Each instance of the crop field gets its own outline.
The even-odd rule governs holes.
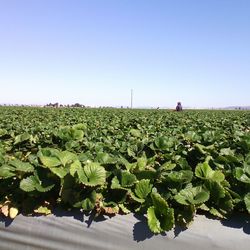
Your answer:
[[[186,226],[193,220],[195,213],[206,213],[218,218],[227,218],[233,213],[250,213],[250,111],[191,111],[175,112],[164,110],[95,109],[0,107],[0,215],[14,218],[19,212],[28,215],[53,213],[55,207],[66,209],[79,209],[87,213],[92,213],[96,216],[135,213],[145,214],[150,230],[155,233],[159,233],[170,230],[177,224]]]

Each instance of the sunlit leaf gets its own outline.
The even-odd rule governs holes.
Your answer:
[[[185,205],[190,205],[201,204],[205,202],[209,199],[210,195],[211,194],[207,191],[203,190],[201,186],[196,187],[183,189],[176,195],[175,195],[174,199],[179,203]]]

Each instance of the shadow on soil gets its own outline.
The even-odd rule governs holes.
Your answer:
[[[150,230],[147,224],[147,218],[145,216],[141,215],[136,215],[135,213],[134,217],[139,220],[138,222],[134,224],[133,231],[133,235],[134,241],[138,242],[143,241],[147,239],[149,239],[153,237],[154,235]]]
[[[7,227],[11,225],[13,221],[14,220],[8,217],[5,217],[1,215],[0,218],[0,223],[3,223],[5,227]]]
[[[77,209],[76,210],[66,211],[62,209],[58,209],[54,211],[53,210],[53,215],[55,215],[57,217],[72,217],[77,220],[78,220],[87,224],[87,227],[90,227],[93,222],[99,222],[104,221],[108,218],[106,218],[103,216],[96,216],[96,213],[94,212],[82,212]]]
[[[221,222],[223,226],[225,226],[233,228],[240,229],[242,228],[243,232],[247,234],[250,234],[250,216],[245,214],[234,214],[236,215],[232,215],[229,219],[223,220]]]

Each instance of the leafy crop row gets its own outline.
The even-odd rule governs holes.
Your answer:
[[[210,111],[190,111],[179,113],[163,111],[135,110],[62,109],[28,108],[0,108],[0,129],[0,214],[14,218],[18,213],[31,214],[50,214],[55,206],[60,206],[66,209],[80,209],[87,212],[93,212],[97,216],[101,214],[114,215],[118,213],[141,213],[147,216],[149,228],[155,233],[171,230],[176,224],[187,225],[192,221],[195,214],[201,210],[220,218],[226,218],[234,212],[250,213],[250,112]]]

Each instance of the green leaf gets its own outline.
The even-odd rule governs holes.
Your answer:
[[[190,130],[185,134],[185,139],[189,141],[195,141],[193,142],[200,141],[201,137],[197,134],[197,132]]]
[[[72,126],[73,129],[78,130],[83,130],[83,131],[87,129],[87,125],[83,123],[78,123],[80,124],[76,124]]]
[[[244,198],[244,203],[245,201],[246,208],[249,214],[250,212],[250,192],[246,194]]]
[[[141,133],[140,130],[134,129],[132,129],[129,131],[131,135],[138,138],[141,137]]]
[[[181,170],[179,171],[173,171],[167,174],[165,178],[166,178],[167,181],[170,181],[184,184],[186,183],[190,183],[193,177],[193,172],[189,170]]]
[[[68,126],[60,127],[58,131],[54,134],[57,136],[62,140],[65,141],[72,141],[70,140],[77,141],[82,141],[84,136],[84,131],[80,130],[81,125],[77,126],[78,125],[74,125],[73,127]]]
[[[82,140],[84,136],[84,132],[82,130],[72,129],[71,132],[71,138],[74,140],[81,141]]]
[[[0,137],[2,137],[8,134],[8,131],[5,129],[0,129]]]
[[[15,139],[14,144],[18,144],[25,141],[29,140],[31,136],[29,133],[26,132],[22,134],[16,136]]]
[[[246,183],[250,183],[250,178],[246,173],[245,175],[244,169],[238,167],[238,168],[235,169],[235,175],[236,179],[242,182]]]
[[[88,197],[84,199],[81,205],[83,209],[83,210],[88,211],[92,210],[93,208],[94,210],[96,199],[96,192],[95,190],[91,192]]]
[[[61,179],[62,179],[69,173],[69,169],[64,167],[50,167],[50,169],[49,167],[50,171],[56,175]]]
[[[123,189],[120,184],[119,180],[117,176],[114,176],[111,182],[111,189]]]
[[[136,156],[132,148],[130,147],[128,147],[127,150],[128,155],[132,157],[136,157]]]
[[[143,170],[136,172],[135,173],[136,177],[138,180],[145,179],[154,180],[157,176],[157,171],[153,169],[149,170]]]
[[[73,148],[79,147],[80,146],[79,142],[75,141],[67,141],[65,144],[66,151],[67,150],[71,150]]]
[[[134,192],[129,192],[129,194],[132,200],[133,200],[140,203],[144,203],[145,201],[145,199],[141,198],[139,198],[132,193]]]
[[[144,199],[146,198],[151,191],[153,186],[154,185],[150,184],[150,180],[143,179],[139,181],[136,185],[135,189],[135,193],[139,198]]]
[[[176,164],[175,163],[171,163],[171,161],[167,162],[165,162],[162,166],[163,169],[166,170],[173,170],[176,166]]]
[[[99,152],[97,155],[96,159],[94,159],[98,162],[102,164],[109,164],[113,162],[113,160],[109,155],[109,154],[103,152]]]
[[[225,197],[225,190],[221,184],[217,182],[211,180],[207,180],[209,181],[206,181],[205,186],[210,193],[210,199],[215,202],[216,202],[220,199]]]
[[[38,156],[43,165],[50,168],[52,167],[56,167],[61,165],[65,166],[72,163],[78,159],[77,155],[71,152],[67,151],[61,151],[54,149],[48,148],[44,148],[46,149],[42,149],[38,152]]]
[[[210,179],[218,182],[222,182],[225,178],[224,174],[220,171],[215,171],[211,168],[207,162],[203,162],[205,163],[198,164],[196,168],[195,169],[195,175],[200,178],[203,179]]]
[[[0,167],[3,163],[4,165],[5,160],[3,155],[0,150]]]
[[[195,169],[195,175],[200,178],[205,179],[209,179],[213,175],[213,171],[212,169],[207,162],[203,162],[205,163],[200,164],[199,163]]]
[[[174,142],[175,140],[171,137],[167,138],[169,137],[162,136],[155,139],[155,145],[156,145],[158,149],[165,150],[166,150],[173,147],[174,146]]]
[[[111,182],[111,188],[114,189],[119,189],[128,190],[128,188],[132,186],[136,183],[137,179],[136,179],[135,175],[134,175],[129,172],[124,170],[125,171],[119,171],[117,175],[117,176],[114,177]]]
[[[137,166],[140,170],[145,169],[145,168],[147,165],[147,158],[145,157],[141,157],[137,159]]]
[[[135,175],[130,173],[131,172],[125,171],[121,171],[121,173],[118,177],[119,180],[120,178],[120,183],[122,187],[130,187],[134,185],[134,184],[137,180]]]
[[[49,167],[56,167],[61,165],[61,161],[58,156],[59,155],[59,151],[55,149],[52,149],[49,148],[45,149],[41,149],[38,153],[38,157],[44,166]]]
[[[36,185],[39,184],[39,179],[38,181],[37,177],[33,176],[31,176],[26,178],[22,180],[21,180],[20,184],[20,188],[24,191],[27,192],[35,191],[36,189]]]
[[[210,213],[216,217],[223,219],[226,217],[221,213],[221,212],[216,209],[217,208],[212,207],[209,211]]]
[[[59,152],[58,155],[59,160],[60,160],[62,165],[65,166],[68,164],[72,164],[74,161],[78,160],[77,155],[68,151],[62,151],[64,152]]]
[[[159,213],[163,213],[161,212],[164,211],[164,210],[169,208],[167,201],[162,198],[160,194],[156,192],[152,192],[151,195],[152,201],[156,211]]]
[[[157,218],[155,213],[155,209],[154,206],[150,206],[152,207],[149,207],[147,211],[148,225],[150,229],[153,233],[157,234],[162,232],[162,230],[160,226],[160,222]]]
[[[235,175],[236,179],[242,182],[250,184],[250,174],[245,170],[247,169],[239,168],[239,167],[235,169]]]
[[[75,162],[79,162],[77,155],[68,151],[64,151],[60,152],[59,150],[50,148],[44,148],[46,149],[42,149],[38,152],[38,156],[40,160],[44,166],[49,168],[52,173],[56,174],[59,178],[63,178],[68,174],[70,170],[70,166]]]
[[[163,231],[167,231],[171,230],[174,226],[175,222],[174,214],[174,210],[173,208],[169,208],[164,210],[163,209],[160,221],[160,225],[163,230]]]
[[[106,172],[104,168],[98,163],[90,163],[84,166],[84,174],[83,176],[79,176],[80,181],[84,184],[88,186],[92,186],[103,185],[105,184],[106,176]]]
[[[198,152],[199,152],[204,155],[206,155],[206,150],[205,152],[206,147],[203,145],[196,143],[194,146],[194,148],[198,150]]]
[[[212,177],[213,180],[219,182],[223,182],[225,180],[225,176],[224,175],[221,171],[217,170],[215,171],[214,172],[214,173]]]
[[[185,205],[192,205],[201,204],[205,202],[209,199],[210,195],[211,194],[207,191],[203,190],[201,186],[197,186],[197,187],[183,189],[173,198],[179,203]]]
[[[150,229],[153,233],[160,233],[162,232],[171,230],[173,228],[175,220],[174,217],[174,209],[170,208],[166,208],[159,213],[155,207],[156,206],[150,206],[147,211],[148,225]]]
[[[0,167],[0,180],[1,178],[5,179],[10,178],[16,175],[14,172],[15,168],[12,166],[5,164],[1,166]]]
[[[227,193],[226,191],[225,196],[225,197],[220,199],[217,203],[218,210],[223,214],[227,215],[227,214],[232,212],[234,208],[234,201],[228,191]]]
[[[15,167],[15,171],[28,172],[32,172],[34,171],[34,167],[29,163],[27,162],[23,162],[17,159],[13,160],[12,160],[8,163],[11,165]]]
[[[250,162],[244,162],[244,172],[249,175],[247,176],[250,176]]]
[[[223,155],[232,155],[233,156],[234,155],[234,151],[229,148],[223,148],[220,150],[220,154]]]
[[[69,171],[71,176],[74,176],[76,172],[78,175],[79,179],[84,178],[83,175],[85,176],[83,168],[80,161],[78,160],[74,161],[70,166],[70,167]]]
[[[245,158],[245,163],[250,164],[250,153],[248,153]],[[250,141],[250,140],[249,139],[249,141]]]
[[[193,221],[196,210],[195,206],[194,205],[191,205],[187,206],[181,206],[175,209],[176,219],[176,220],[178,224],[183,226],[186,227]],[[198,207],[203,210],[207,211],[210,209],[204,204]]]
[[[46,192],[52,189],[55,185],[55,184],[43,186],[41,181],[40,181],[38,177],[33,175],[34,176],[30,176],[20,181],[20,187],[23,191],[27,192],[31,192],[36,190],[40,192]]]

